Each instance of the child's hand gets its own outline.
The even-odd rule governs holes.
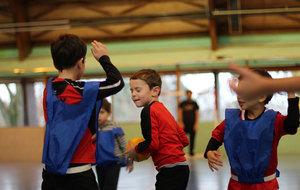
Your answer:
[[[129,149],[125,151],[122,155],[122,156],[126,155],[126,162],[129,162],[133,160],[137,160],[137,154],[135,150],[135,146],[133,145],[131,141],[128,141],[129,147]]]
[[[91,48],[92,53],[96,60],[99,60],[101,56],[102,57],[104,55],[108,55],[108,51],[106,47],[106,46],[99,42],[95,40],[92,43],[91,41],[91,46],[92,44],[93,48]]]
[[[133,165],[127,165],[126,168],[126,172],[127,170],[129,174],[130,173],[133,171],[134,167]]]
[[[207,154],[208,163],[209,167],[213,173],[215,169],[216,170],[218,170],[220,169],[216,166],[223,166],[223,163],[220,158],[221,158],[222,155],[217,151],[208,151]]]

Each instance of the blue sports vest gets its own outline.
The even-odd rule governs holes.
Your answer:
[[[97,141],[96,158],[96,162],[99,166],[104,167],[106,167],[110,165],[111,164],[115,164],[119,162],[120,161],[119,157],[115,156],[114,151],[115,153],[115,147],[114,140],[116,135],[124,135],[124,133],[122,129],[120,128],[115,128],[112,130],[100,132],[101,131],[97,130]],[[121,165],[124,166],[125,162],[125,161],[124,157]]]
[[[261,117],[255,120],[243,120],[239,118],[240,113],[240,109],[227,109],[225,112],[225,125],[224,144],[229,160],[231,167],[238,177],[240,183],[260,183],[264,182],[264,174],[269,166],[270,159],[271,155],[274,132],[274,123],[276,118],[277,112],[270,110],[267,111],[262,114]]]
[[[96,110],[100,110],[101,105],[101,101],[96,101],[97,96],[100,82],[86,82],[84,88],[82,98],[80,102],[76,104],[67,104],[57,98],[53,91],[52,84],[53,78],[48,80],[47,89],[47,97],[46,101],[47,109],[47,121],[46,128],[42,162],[45,164],[46,171],[56,174],[65,175],[68,168],[71,160],[76,149],[81,139],[85,132],[92,114],[92,112],[96,104],[97,107]]]

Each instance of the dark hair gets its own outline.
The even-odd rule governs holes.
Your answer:
[[[103,99],[102,103],[102,107],[100,107],[104,109],[109,113],[111,113],[111,105],[110,101],[109,103],[107,99]]]
[[[272,78],[271,76],[266,70],[262,69],[254,69],[253,71],[260,75],[264,77],[271,78]],[[269,94],[271,95],[268,95],[264,102],[265,105],[268,104],[271,99],[272,99],[273,95],[274,94]],[[242,80],[242,77],[241,76],[237,79]]]
[[[192,91],[187,89],[186,91],[186,95],[188,93],[192,93]]]
[[[138,71],[131,76],[130,79],[130,80],[134,80],[139,79],[145,81],[150,88],[151,89],[156,86],[159,86],[161,88],[162,83],[160,75],[154,70],[150,69],[143,69],[139,71]],[[158,95],[160,95],[160,91]]]
[[[55,68],[62,72],[63,69],[67,69],[71,68],[76,65],[76,62],[82,58],[85,58],[87,50],[86,44],[77,36],[72,34],[63,34],[65,35],[60,35],[56,40],[51,43],[51,53],[53,61]]]

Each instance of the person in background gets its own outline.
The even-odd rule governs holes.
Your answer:
[[[179,123],[179,124],[184,130],[186,134],[189,134],[189,138],[190,142],[189,152],[190,156],[193,156],[194,155],[194,151],[195,137],[198,126],[199,114],[199,107],[197,103],[193,100],[192,99],[192,91],[188,90],[186,90],[186,95],[187,99],[181,102],[179,106],[178,113],[179,119],[178,117]]]

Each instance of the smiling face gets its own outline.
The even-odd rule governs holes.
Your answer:
[[[131,98],[137,107],[144,107],[150,104],[151,102],[156,101],[158,100],[158,96],[160,88],[157,86],[156,86],[151,89],[145,81],[138,79],[132,79],[131,81],[130,79],[130,84]]]

